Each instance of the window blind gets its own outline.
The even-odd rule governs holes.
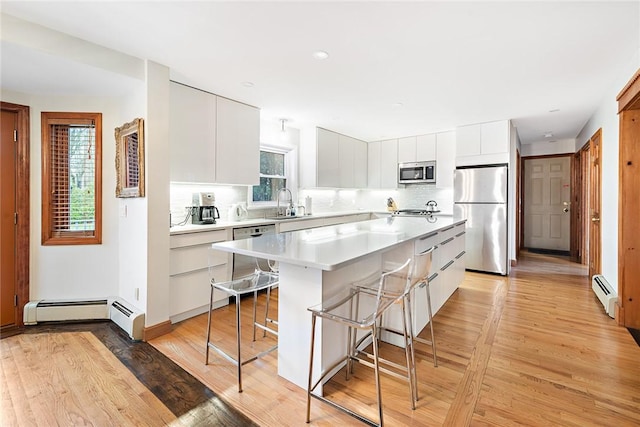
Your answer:
[[[61,237],[70,232],[92,235],[95,229],[95,123],[91,121],[81,121],[71,124],[65,123],[50,123],[51,147],[50,166],[51,176],[50,221],[52,236]]]

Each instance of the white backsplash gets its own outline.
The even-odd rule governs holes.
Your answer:
[[[370,211],[386,211],[387,198],[392,197],[395,201],[398,209],[418,208],[423,209],[428,201],[435,200],[442,213],[452,213],[453,205],[453,189],[439,189],[433,185],[417,184],[419,185],[409,185],[402,189],[376,190],[371,189],[353,190],[304,189],[299,191],[299,196],[302,201],[307,195],[313,198],[313,213],[319,213],[355,210],[360,209]]]
[[[337,189],[300,189],[298,193],[298,204],[304,205],[305,196],[310,196],[312,200],[313,213],[323,213],[358,210],[375,211],[381,212],[386,211],[386,202],[389,197],[393,197],[399,209],[418,208],[424,208],[426,203],[431,200],[435,200],[442,213],[452,214],[453,204],[453,189],[439,189],[433,185],[425,184],[408,185],[402,189],[376,190],[370,189],[355,190]],[[196,192],[214,192],[216,199],[216,206],[220,213],[221,220],[228,220],[228,208],[233,204],[247,202],[247,186],[225,186],[206,184],[182,184],[172,183],[170,187],[170,206],[173,225],[185,220],[187,213],[186,207],[192,206],[192,194]],[[262,218],[266,215],[271,215],[275,214],[275,209],[250,209],[248,218]]]

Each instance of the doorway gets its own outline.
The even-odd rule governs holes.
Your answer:
[[[640,69],[632,78],[625,86],[617,97],[619,118],[619,204],[618,219],[618,305],[616,311],[616,318],[619,324],[629,328],[640,329],[640,270],[640,223],[637,218],[640,210],[640,198],[638,194],[640,186]]]
[[[523,246],[532,251],[569,256],[570,242],[571,172],[571,155],[562,155],[560,156],[546,156],[525,158],[523,162],[523,183],[524,187],[523,198]]]
[[[0,333],[4,336],[18,332],[23,326],[23,311],[29,297],[29,107],[5,102],[1,102],[0,139],[0,179],[0,278],[1,313]]]

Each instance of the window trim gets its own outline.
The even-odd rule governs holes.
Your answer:
[[[42,246],[59,245],[86,245],[102,243],[102,113],[62,112],[41,112],[41,123],[42,177],[42,231]],[[50,125],[66,122],[70,125],[74,122],[92,120],[95,127],[95,166],[94,181],[95,213],[94,217],[95,221],[93,234],[86,231],[69,231],[59,235],[52,230],[51,209],[52,197],[51,167],[50,163],[52,154],[50,144]]]
[[[295,168],[293,163],[295,150],[293,147],[280,146],[264,144],[261,144],[259,150],[271,152],[273,153],[284,154],[285,158],[284,167],[284,176],[287,182],[287,188],[289,188],[292,193],[293,200],[296,200],[297,194],[294,172]],[[277,201],[253,201],[253,185],[247,187],[247,209],[256,209],[273,208],[277,206]],[[279,177],[281,176],[261,175],[259,172],[259,177]]]

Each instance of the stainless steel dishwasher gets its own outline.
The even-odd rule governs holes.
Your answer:
[[[233,240],[245,239],[264,235],[275,234],[276,232],[275,224],[264,225],[236,228],[233,229]],[[232,278],[234,279],[253,273],[256,267],[256,258],[244,255],[234,254],[233,257],[233,267]],[[260,267],[268,271],[267,261],[260,260]]]

